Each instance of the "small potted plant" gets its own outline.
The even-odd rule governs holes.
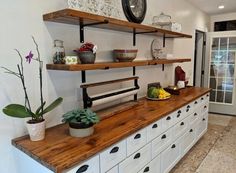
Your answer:
[[[45,136],[45,120],[43,115],[47,113],[52,110],[60,104],[63,100],[61,97],[58,98],[54,101],[48,106],[46,108],[46,101],[44,101],[42,88],[43,82],[42,76],[43,62],[40,57],[39,48],[38,50],[38,45],[35,40],[33,36],[32,38],[36,48],[37,55],[35,58],[31,50],[27,56],[25,56],[25,60],[30,64],[32,61],[36,61],[38,63],[39,79],[39,93],[40,97],[39,98],[40,104],[37,110],[33,112],[31,105],[27,90],[25,79],[24,70],[24,59],[20,52],[16,48],[16,51],[19,56],[20,60],[19,64],[17,64],[17,71],[14,71],[8,68],[4,67],[2,67],[5,71],[7,73],[13,75],[18,78],[20,79],[23,88],[24,96],[24,105],[18,104],[10,104],[3,108],[3,111],[6,115],[17,118],[32,118],[27,121],[27,127],[30,137],[31,141],[36,141],[43,140]]]
[[[94,131],[94,129],[93,125],[99,122],[99,118],[97,114],[89,109],[76,109],[71,111],[70,111],[63,115],[63,119],[62,122],[70,123],[69,124],[69,131],[71,136],[76,137],[84,137],[92,135]]]
[[[98,46],[91,43],[86,43],[82,45],[79,49],[75,50],[73,50],[77,53],[81,63],[84,64],[93,64],[95,62],[97,47]]]

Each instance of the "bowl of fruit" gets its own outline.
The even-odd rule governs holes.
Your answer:
[[[147,99],[152,100],[165,100],[170,98],[171,96],[171,94],[164,90],[161,86],[149,85],[148,88],[147,95]]]

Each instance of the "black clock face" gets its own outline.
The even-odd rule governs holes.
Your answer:
[[[129,21],[137,23],[141,23],[144,19],[146,12],[146,0],[122,0],[122,4],[124,12],[126,16]]]

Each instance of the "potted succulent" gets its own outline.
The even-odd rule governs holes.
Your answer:
[[[74,50],[77,54],[79,58],[81,63],[84,64],[93,64],[95,61],[96,56],[97,46],[91,43],[86,43],[82,45],[79,49],[75,50]]]
[[[40,105],[36,111],[32,111],[32,109],[28,95],[25,79],[24,72],[24,59],[23,57],[20,52],[16,49],[17,54],[18,54],[20,59],[20,63],[18,64],[17,65],[17,71],[14,71],[4,67],[0,67],[4,69],[6,73],[13,75],[20,79],[23,88],[24,96],[24,105],[18,104],[10,104],[3,108],[3,111],[6,115],[17,118],[32,118],[27,121],[27,127],[30,137],[31,141],[36,141],[43,140],[45,136],[45,120],[43,115],[47,113],[52,110],[60,104],[63,100],[61,97],[58,98],[54,101],[48,106],[46,108],[46,100],[45,102],[43,96],[42,83],[43,85],[42,74],[43,62],[40,58],[40,54],[39,52],[38,45],[35,40],[33,36],[32,38],[34,43],[36,47],[37,55],[35,58],[31,50],[28,55],[24,58],[29,63],[33,62],[32,61],[32,60],[38,62],[39,66],[38,71],[39,69],[39,84],[40,96],[39,101],[40,99]]]
[[[85,137],[93,134],[94,130],[94,129],[93,125],[99,122],[99,118],[97,114],[89,109],[76,109],[71,111],[70,111],[63,115],[63,119],[62,122],[70,123],[69,124],[69,131],[71,136],[76,137]]]

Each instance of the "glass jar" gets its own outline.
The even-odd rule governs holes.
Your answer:
[[[63,45],[63,41],[61,40],[54,40],[54,49],[53,47],[54,51],[53,49],[54,53],[53,58],[53,63],[56,64],[65,64],[65,49]]]

